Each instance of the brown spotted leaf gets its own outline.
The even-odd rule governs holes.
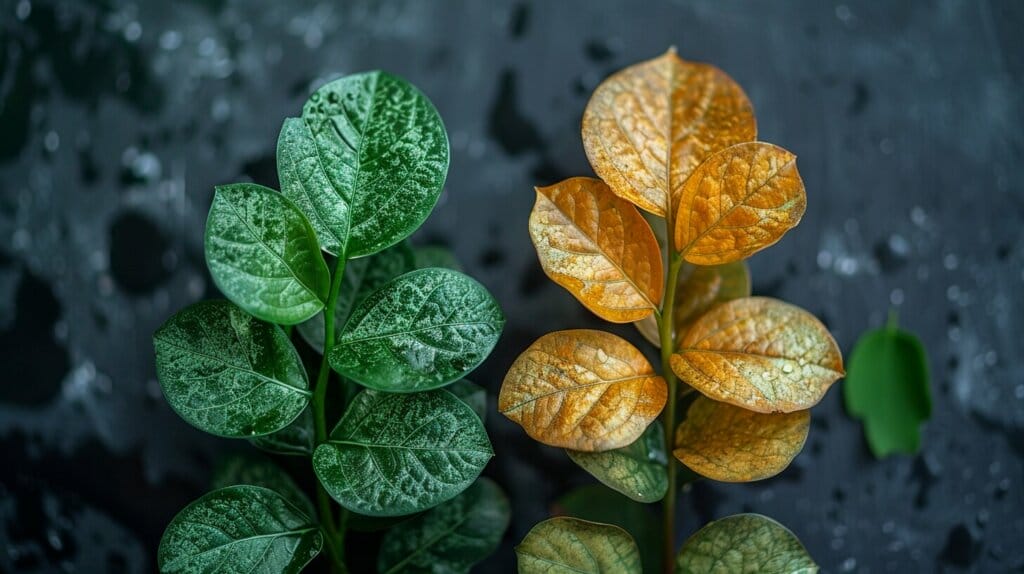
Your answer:
[[[736,145],[715,154],[699,166],[683,187],[674,220],[674,245],[688,262],[700,265],[719,265],[743,259],[777,242],[784,233],[798,224],[805,210],[806,200],[804,186],[796,167],[796,156],[780,147],[760,142],[750,142]]]
[[[749,270],[745,262],[739,261],[719,266],[697,266],[683,262],[679,274],[674,309],[674,341],[677,335],[686,331],[690,324],[715,305],[734,299],[751,296],[751,286]],[[660,347],[660,337],[656,320],[653,315],[635,323],[640,333],[655,346]]]
[[[676,429],[673,454],[690,469],[710,479],[725,482],[748,482],[769,478],[784,470],[803,447],[809,429],[810,415],[808,410],[785,413],[763,414],[700,396],[689,407],[686,418]]]
[[[699,165],[711,154],[735,144],[754,140],[757,132],[753,108],[741,88],[726,74],[714,66],[681,60],[673,49],[661,56],[626,68],[609,77],[594,92],[584,112],[582,134],[586,153],[595,171],[616,194],[651,212],[664,217],[678,197],[684,183]]]
[[[771,298],[751,297],[728,302],[714,308],[696,321],[682,338],[678,350],[671,358],[672,369],[681,379],[708,397],[759,412],[790,412],[807,409],[817,403],[832,384],[844,375],[841,353],[836,343],[823,324],[809,313],[797,307]]]
[[[503,383],[498,402],[499,411],[521,425],[531,437],[547,445],[589,452],[599,452],[626,446],[636,441],[661,411],[667,401],[667,387],[664,379],[656,374],[644,355],[626,340],[606,332],[591,330],[569,330],[547,334],[536,341],[514,362]]]
[[[620,323],[634,321],[652,314],[660,303],[663,287],[661,252],[651,227],[632,204],[618,197],[599,179],[575,177],[549,187],[537,188],[537,199],[529,221],[530,234],[545,272],[557,283],[564,287],[589,309],[606,320]]]

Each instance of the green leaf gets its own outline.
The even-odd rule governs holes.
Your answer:
[[[408,573],[441,574],[465,574],[475,564],[485,558],[496,550],[510,521],[509,501],[496,483],[482,477],[461,494],[412,520],[402,523],[385,534],[378,557],[378,572],[385,574]]]
[[[343,506],[355,512],[372,516],[394,516],[414,513],[430,508],[455,496],[473,482],[493,455],[493,450],[482,423],[470,407],[448,392],[440,390],[411,394],[392,394],[366,390],[357,395],[325,443],[316,448],[313,461],[315,471],[328,493]]]
[[[851,415],[863,420],[866,439],[874,455],[881,458],[893,453],[914,454],[920,447],[920,427],[931,415],[928,361],[924,347],[914,335],[891,325],[885,328],[865,333],[856,344],[849,360],[847,377],[843,386],[846,408]]]
[[[217,489],[237,485],[245,485],[260,486],[276,492],[309,516],[315,518],[316,512],[309,498],[285,471],[265,457],[247,454],[232,454],[219,463],[215,469],[211,482],[211,489]]]
[[[338,195],[351,198],[351,225],[346,253],[350,257],[357,257],[377,252],[409,236],[426,219],[441,193],[449,165],[449,146],[444,126],[434,106],[420,91],[402,79],[384,72],[374,71],[347,76],[324,85],[313,94],[304,106],[302,117],[316,140],[322,165]]]
[[[739,514],[709,523],[687,540],[677,556],[676,574],[726,574],[745,573],[772,574],[815,574],[818,568],[794,534],[774,520],[757,514]]]
[[[482,422],[486,422],[487,402],[487,394],[485,389],[481,386],[466,379],[462,379],[451,384],[446,389],[469,406],[475,412]]]
[[[307,406],[297,418],[284,428],[266,435],[251,438],[250,443],[262,450],[278,455],[311,456],[315,447],[315,430],[312,409]]]
[[[172,316],[154,335],[157,375],[169,404],[183,419],[200,429],[219,436],[238,438],[264,435],[282,429],[294,420],[308,404],[311,395],[306,375],[298,355],[282,329],[251,317],[226,300],[196,303]]]
[[[330,365],[339,373],[367,387],[390,392],[414,392],[440,387],[461,378],[478,366],[492,350],[500,335],[505,319],[497,303],[482,285],[465,275],[451,270],[432,268],[414,271],[401,276],[385,285],[361,302],[353,312],[342,330],[338,343],[329,353]]]
[[[406,242],[402,242],[371,256],[348,261],[345,270],[345,274],[335,306],[335,326],[340,329],[344,325],[355,306],[379,288],[396,277],[415,269],[413,251]],[[298,325],[299,333],[308,344],[323,355],[324,327],[322,311],[309,320]]]
[[[158,568],[163,573],[197,574],[211,572],[250,572],[296,574],[320,552],[324,537],[312,519],[282,496],[266,488],[255,486],[232,486],[208,493],[185,508],[173,519],[164,532],[158,551]]]
[[[415,260],[415,266],[420,269],[424,268],[437,267],[446,268],[462,272],[463,268],[456,258],[454,254],[449,248],[438,245],[428,245],[414,248]]]
[[[249,313],[263,320],[284,325],[297,324],[311,317],[324,307],[329,290],[330,274],[323,258],[313,229],[298,208],[288,199],[273,190],[254,184],[234,184],[218,187],[208,215],[205,242],[206,259],[214,282],[227,297]]]
[[[646,430],[642,436],[631,444],[621,448],[600,452],[584,452],[566,449],[566,452],[574,462],[607,486],[636,501],[648,503],[662,500],[668,488],[667,465],[668,461],[665,447],[663,426],[656,420]]]
[[[640,555],[636,544],[627,532],[616,526],[591,522],[574,518],[556,517],[544,521],[534,526],[516,549],[519,574],[576,573],[599,574],[638,574],[642,572]]]
[[[632,535],[640,551],[644,572],[661,572],[662,554],[661,521],[648,505],[636,502],[602,485],[596,484],[589,484],[573,490],[556,501],[553,510],[554,514],[564,515],[594,522],[610,524],[620,527]]]
[[[351,190],[339,190],[332,186],[320,156],[313,134],[301,118],[287,118],[282,126],[277,145],[277,165],[283,194],[294,202],[297,207],[305,214],[316,233],[322,248],[335,255],[344,254],[349,233],[350,217]]]

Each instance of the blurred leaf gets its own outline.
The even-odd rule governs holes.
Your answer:
[[[663,427],[657,419],[649,426],[641,437],[629,445],[608,451],[592,453],[570,450],[566,450],[569,457],[582,468],[609,487],[638,502],[650,503],[663,499],[668,487],[667,466],[668,461],[666,453]]]
[[[437,267],[446,268],[462,272],[463,268],[450,248],[438,245],[416,246],[413,250],[415,257],[415,267],[420,269],[424,268]]]
[[[920,427],[931,415],[928,362],[925,348],[913,334],[898,329],[893,321],[888,327],[865,333],[856,344],[849,360],[849,373],[844,384],[844,396],[847,410],[853,416],[863,420],[866,439],[874,455],[879,458],[895,453],[913,454],[920,448]]]
[[[220,462],[214,472],[211,482],[211,488],[215,490],[229,486],[242,485],[260,486],[272,490],[286,499],[311,517],[316,517],[316,512],[310,500],[289,475],[282,469],[264,456],[233,454]]]
[[[532,438],[547,445],[589,452],[599,452],[627,446],[639,438],[666,404],[668,391],[664,379],[657,375],[645,356],[626,340],[606,332],[593,330],[568,330],[545,334],[519,356],[510,368],[500,390],[498,406],[500,412],[523,427]]]
[[[534,526],[520,544],[515,548],[519,574],[540,574],[573,573],[600,574],[606,573],[627,574],[642,574],[641,561],[637,545],[626,531],[614,525],[596,523],[574,518],[556,517],[544,521]]]
[[[262,450],[278,455],[311,456],[315,445],[315,430],[312,409],[307,406],[297,418],[284,428],[269,434],[251,438],[250,443]]]
[[[299,209],[279,192],[258,185],[245,183],[217,187],[207,221],[205,244],[206,260],[213,280],[226,297],[254,316],[269,322],[285,325],[297,324],[311,317],[324,307],[329,290],[330,274],[324,260],[314,231]]]
[[[558,499],[553,510],[554,514],[570,516],[594,522],[612,524],[622,528],[632,535],[639,548],[645,572],[660,572],[662,559],[661,548],[661,524],[656,514],[651,511],[652,507],[634,501],[602,485],[592,484],[574,489]]]
[[[739,514],[711,522],[688,539],[677,556],[676,574],[728,574],[745,573],[772,574],[814,574],[818,572],[818,568],[794,534],[774,520],[757,514]]]
[[[482,421],[486,421],[487,405],[487,394],[485,389],[481,386],[466,379],[461,379],[444,388],[470,406]]]

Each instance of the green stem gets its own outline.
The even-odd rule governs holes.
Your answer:
[[[671,358],[675,346],[674,335],[674,311],[676,290],[679,272],[683,261],[681,255],[671,249],[668,258],[668,270],[666,281],[664,303],[660,312],[657,316],[661,347],[662,371],[669,390],[667,406],[663,413],[663,421],[666,445],[671,453],[676,422],[676,413],[678,386],[677,378],[671,367]],[[664,537],[663,556],[664,573],[671,574],[674,569],[675,545],[675,515],[677,492],[677,466],[673,460],[669,460],[668,469],[668,490],[664,499],[663,522]]]
[[[330,366],[328,360],[328,351],[334,346],[335,334],[335,317],[334,313],[345,269],[345,259],[340,255],[333,265],[331,286],[324,314],[324,350],[312,401],[315,429],[316,444],[319,445],[327,441],[326,415],[325,410],[326,395],[330,377]],[[335,525],[331,500],[323,485],[317,480],[317,496],[321,526],[325,532],[326,545],[332,561],[332,572],[347,574],[348,570],[344,563],[344,529],[339,530]]]

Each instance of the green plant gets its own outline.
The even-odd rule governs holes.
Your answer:
[[[582,134],[587,156],[600,179],[577,177],[539,189],[528,227],[544,271],[599,317],[615,323],[632,322],[661,351],[661,376],[638,348],[619,336],[591,329],[548,333],[535,342],[511,366],[499,395],[499,409],[541,443],[566,449],[569,457],[607,486],[631,499],[566,497],[558,506],[576,517],[559,517],[537,524],[517,549],[520,572],[640,572],[642,563],[647,571],[792,573],[818,570],[791,532],[758,514],[733,516],[707,525],[676,552],[677,491],[684,478],[666,450],[698,476],[729,482],[760,480],[781,472],[801,450],[809,429],[809,410],[844,373],[840,350],[824,326],[806,311],[774,299],[750,296],[750,277],[743,260],[774,243],[801,220],[807,199],[792,153],[758,140],[752,106],[740,87],[716,67],[681,60],[672,51],[613,74],[596,89],[583,115]],[[662,543],[651,542],[645,511],[632,505],[663,500]]]
[[[307,457],[317,478],[315,507],[287,473],[265,459],[232,459],[217,471],[213,489],[173,518],[162,539],[157,559],[161,572],[298,572],[325,547],[333,571],[345,572],[346,529],[394,527],[384,536],[377,564],[381,572],[463,572],[494,550],[509,522],[508,500],[494,482],[477,477],[494,453],[483,424],[484,390],[462,378],[487,358],[506,322],[495,300],[478,282],[448,267],[457,265],[449,253],[434,247],[414,249],[404,240],[427,218],[441,192],[449,164],[448,140],[441,120],[429,99],[405,81],[381,71],[343,77],[316,90],[298,117],[285,120],[276,149],[282,192],[247,183],[217,187],[207,220],[205,255],[213,280],[229,300],[199,302],[172,316],[154,335],[158,377],[169,405],[192,426],[222,437],[246,439],[270,453]],[[293,327],[322,356],[313,387],[291,337]]]

